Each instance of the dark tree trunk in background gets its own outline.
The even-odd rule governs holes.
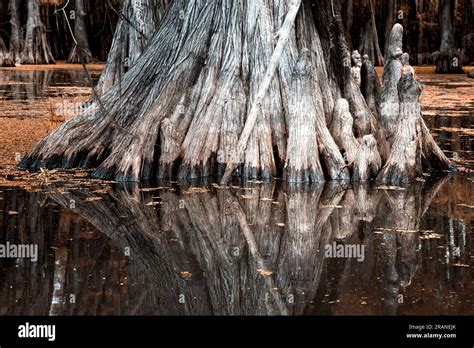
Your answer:
[[[454,6],[454,0],[441,0],[441,13],[440,17],[441,25],[441,43],[439,53],[435,59],[436,61],[436,73],[463,73],[460,54],[455,46],[455,42],[453,30],[453,26],[454,14],[453,10]]]
[[[14,64],[13,60],[12,60],[9,52],[3,40],[2,36],[0,36],[0,66],[13,66]]]
[[[365,20],[365,24],[363,27],[361,34],[361,39],[360,44],[358,50],[361,55],[367,55],[370,61],[379,66],[383,66],[383,55],[380,49],[377,29],[375,19],[373,0],[368,0],[366,9],[364,12],[367,14]]]
[[[19,15],[20,0],[9,0],[8,11],[9,9],[11,33],[10,34],[10,42],[9,49],[11,58],[14,62],[16,64],[20,63],[21,59],[22,41],[23,34],[22,33]]]
[[[465,0],[464,6],[463,19],[463,26],[462,51],[462,65],[468,65],[474,62],[474,0]]]
[[[40,11],[38,0],[28,0],[28,18],[27,20],[25,37],[23,49],[21,55],[21,62],[27,64],[50,64],[55,63],[47,38],[45,28],[41,20]]]
[[[349,46],[349,47],[352,51],[353,44],[352,40],[353,20],[353,0],[346,0],[345,3],[345,17],[344,15],[346,33]]]
[[[74,43],[68,58],[68,63],[89,63],[93,61],[93,57],[89,47],[89,43],[85,19],[86,14],[84,8],[84,0],[75,0],[75,4],[74,9],[75,13],[74,26],[74,36],[77,43],[78,44]]]

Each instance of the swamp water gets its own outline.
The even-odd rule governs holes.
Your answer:
[[[373,185],[344,185],[333,183],[294,188],[279,181],[271,183],[251,182],[226,188],[212,183],[166,182],[147,187],[91,182],[56,182],[29,190],[15,185],[0,187],[0,245],[13,244],[38,245],[37,263],[27,258],[0,258],[0,315],[7,315],[302,315],[349,315],[354,314],[399,315],[474,314],[473,251],[473,175],[464,173],[443,173],[439,176],[427,176],[405,189]],[[426,120],[444,151],[459,166],[474,169],[472,139],[474,106],[473,83],[463,76],[436,76],[420,68],[418,77],[424,85],[422,104]],[[9,78],[11,86],[0,83],[0,98],[15,100],[28,98],[28,89],[38,100],[61,94],[62,85],[88,86],[70,75],[53,73],[47,82],[27,79],[25,74],[16,81],[14,73]],[[15,96],[14,81],[30,85]]]

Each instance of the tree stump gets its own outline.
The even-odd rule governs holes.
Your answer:
[[[421,85],[415,80],[414,69],[410,66],[405,66],[401,72],[401,78],[398,83],[398,87],[400,118],[397,123],[398,128],[395,134],[390,157],[377,178],[378,182],[397,185],[413,181],[415,177],[422,174],[421,162],[422,144],[422,139],[419,98],[422,90]]]

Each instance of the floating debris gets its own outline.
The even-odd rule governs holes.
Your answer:
[[[459,206],[466,207],[472,209],[474,208],[474,205],[462,204],[456,204]]]
[[[86,198],[85,201],[86,202],[91,202],[95,201],[102,200],[102,197],[88,197],[90,198]]]
[[[250,195],[241,195],[241,198],[244,199],[257,199],[258,197]]]
[[[273,275],[273,273],[275,272],[264,269],[258,269],[257,272],[261,275],[265,277]]]
[[[161,202],[157,202],[153,201],[148,203],[144,204],[147,206],[154,206],[164,204]]]
[[[376,228],[372,231],[375,233],[377,233],[379,234],[383,232],[393,232],[410,233],[415,233],[420,231],[418,230],[409,230],[405,229],[387,228]]]
[[[467,264],[457,263],[451,265],[458,267],[471,268],[471,266]]]
[[[145,192],[157,191],[163,189],[162,187],[158,187],[154,188],[143,188],[139,190]]]
[[[183,194],[202,193],[209,192],[209,189],[204,188],[192,187],[188,189],[183,191]]]
[[[443,237],[441,236],[443,235],[428,231],[427,232],[423,232],[421,236],[420,235],[420,239],[439,239]]]
[[[377,187],[376,188],[376,189],[383,190],[405,190],[405,188],[396,186],[379,186]]]
[[[184,272],[180,272],[180,277],[184,280],[188,280],[192,278],[192,273],[187,271],[182,271]]]

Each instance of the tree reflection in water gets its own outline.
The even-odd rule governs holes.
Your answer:
[[[285,187],[274,184],[249,184],[243,187],[221,188],[214,184],[195,188],[184,185],[168,184],[156,189],[141,189],[136,186],[117,186],[105,193],[92,188],[27,192],[18,188],[2,189],[3,209],[1,242],[39,244],[40,261],[0,259],[0,314],[48,314],[52,315],[89,314],[173,315],[200,314],[235,315],[368,314],[414,314],[473,313],[470,221],[449,224],[449,217],[439,213],[425,216],[433,200],[450,178],[434,180],[401,189],[389,187],[357,186],[346,187],[338,183],[300,187]],[[364,245],[365,254],[362,263],[355,258],[325,258],[325,247],[334,243]],[[10,215],[8,211],[18,211],[19,215]]]

